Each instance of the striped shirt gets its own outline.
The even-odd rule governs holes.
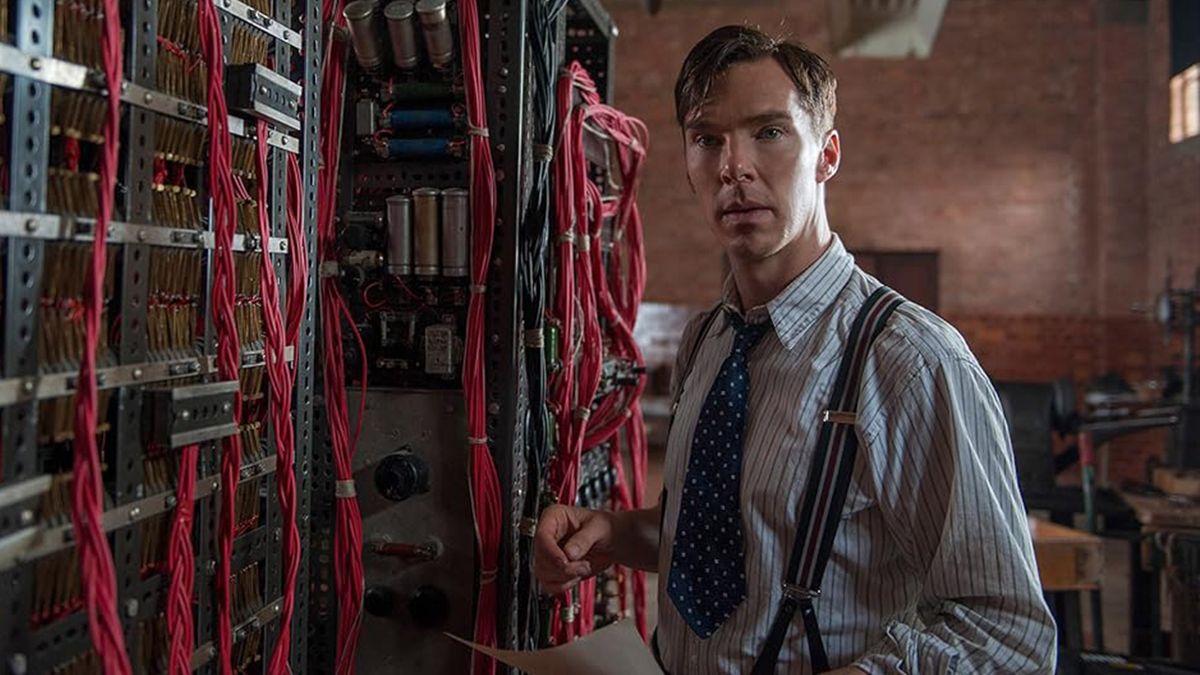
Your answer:
[[[1027,522],[1018,490],[1008,432],[995,391],[960,334],[934,314],[908,301],[894,314],[872,349],[864,369],[857,427],[860,447],[840,526],[815,605],[831,668],[852,664],[872,673],[1053,672],[1056,655],[1055,627],[1041,593]],[[748,597],[707,641],[693,634],[660,583],[658,643],[664,665],[671,674],[748,673],[759,654],[782,595],[781,583],[796,533],[799,505],[827,400],[850,326],[860,306],[880,282],[863,272],[836,236],[823,255],[770,302],[744,314],[746,321],[770,321],[774,327],[750,355],[750,388],[740,484]],[[692,370],[681,383],[678,360],[674,385],[680,396],[664,467],[664,502],[658,570],[669,570],[693,431],[706,395],[731,347],[733,331],[717,316],[699,344]],[[810,673],[802,623],[796,618],[780,653],[778,672]],[[685,329],[679,358],[685,358],[703,321],[697,316]],[[729,279],[723,297],[726,311],[739,311],[736,290]]]

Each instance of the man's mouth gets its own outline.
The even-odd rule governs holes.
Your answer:
[[[721,214],[721,223],[728,226],[734,226],[759,223],[763,221],[770,216],[771,212],[769,208],[761,206],[752,206],[748,205],[723,210]]]

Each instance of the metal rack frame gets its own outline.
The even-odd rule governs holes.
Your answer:
[[[40,500],[50,485],[49,476],[39,473],[37,435],[38,401],[71,393],[75,386],[73,372],[40,373],[37,365],[38,315],[44,257],[48,241],[91,241],[95,220],[46,213],[47,169],[50,151],[50,92],[53,87],[101,94],[104,78],[91,69],[52,57],[54,3],[50,0],[8,0],[13,28],[10,44],[0,44],[0,71],[10,74],[8,210],[0,210],[0,233],[4,254],[3,365],[0,369],[0,410],[4,432],[0,485],[0,632],[1,673],[44,673],[88,650],[90,644],[82,611],[36,629],[30,623],[33,566],[39,557],[72,544],[72,526],[40,519]],[[207,289],[199,307],[206,324],[205,337],[194,354],[172,359],[149,351],[145,338],[150,252],[164,247],[202,250],[204,269],[211,269],[213,232],[158,227],[153,223],[152,191],[156,117],[162,115],[205,126],[206,108],[156,91],[158,1],[123,0],[121,8],[125,36],[126,70],[122,89],[121,186],[109,234],[111,264],[119,267],[114,303],[120,307],[120,344],[115,363],[98,370],[101,388],[116,389],[105,485],[110,500],[104,520],[116,562],[119,606],[128,647],[133,651],[139,624],[164,610],[167,581],[162,574],[140,578],[140,522],[173,508],[173,495],[148,495],[142,470],[143,447],[142,418],[145,386],[178,378],[213,375],[215,351]],[[293,627],[292,670],[308,672],[308,590],[312,460],[313,355],[318,104],[322,50],[319,0],[278,0],[270,17],[237,0],[216,0],[225,33],[238,21],[273,39],[277,73],[302,86],[300,138],[275,125],[269,133],[271,171],[270,214],[273,238],[264,245],[282,279],[286,277],[285,255],[291,245],[307,246],[309,288],[299,340],[287,350],[298,371],[293,405],[302,558]],[[267,496],[259,527],[235,540],[234,566],[263,562],[263,607],[241,629],[264,627],[264,659],[275,640],[280,595],[279,512],[273,483],[275,460],[267,433],[265,459],[243,466],[242,480],[260,479]],[[216,553],[215,475],[220,454],[215,440],[202,443],[194,531],[197,617],[193,669],[201,673],[215,672],[211,562]],[[302,161],[304,242],[286,240],[286,154],[298,154]],[[253,122],[231,114],[230,127],[235,135],[253,136]],[[234,250],[263,250],[258,237],[237,235]],[[245,350],[243,367],[262,365],[262,351]]]

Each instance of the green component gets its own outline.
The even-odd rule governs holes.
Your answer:
[[[546,363],[546,367],[549,372],[555,372],[562,366],[559,358],[560,340],[560,331],[557,325],[553,323],[547,323],[544,327],[544,352]]]

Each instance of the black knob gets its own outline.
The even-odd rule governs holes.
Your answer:
[[[418,494],[423,494],[429,491],[429,473],[427,464],[419,457],[406,449],[386,456],[377,467],[375,473],[375,482],[378,492],[387,499],[399,502]]]
[[[388,617],[394,614],[396,607],[396,601],[395,592],[390,588],[383,586],[371,586],[366,589],[364,596],[364,608],[369,614],[379,617]]]
[[[450,610],[450,602],[445,592],[436,586],[426,585],[421,587],[409,598],[408,609],[414,623],[419,627],[426,629],[436,629],[441,628],[446,624]]]

